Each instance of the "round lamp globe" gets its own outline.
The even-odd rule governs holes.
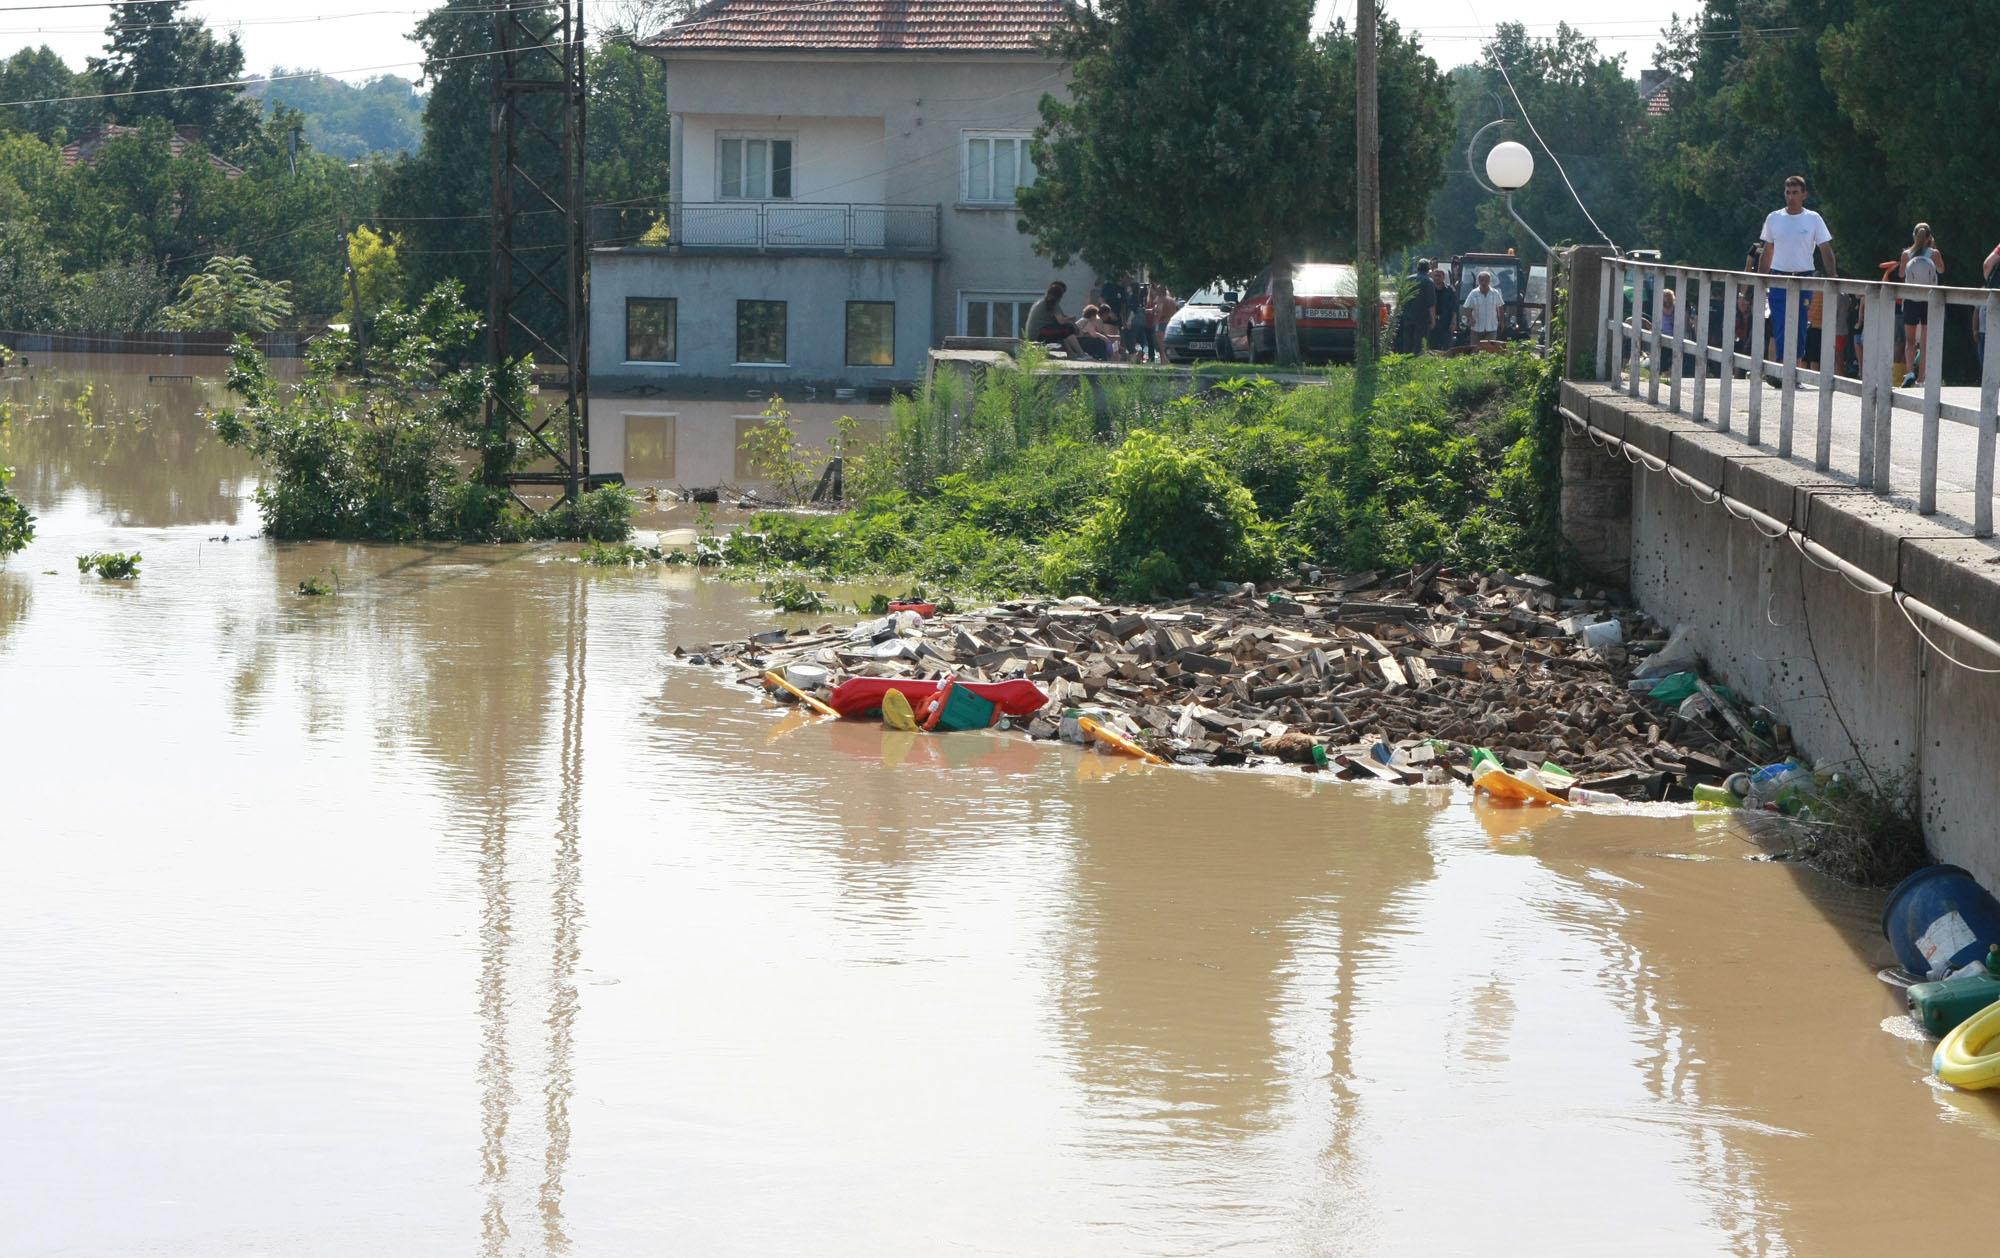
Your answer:
[[[1534,171],[1534,161],[1531,150],[1516,141],[1504,141],[1490,150],[1485,160],[1486,174],[1494,186],[1505,191],[1513,191],[1528,183]]]

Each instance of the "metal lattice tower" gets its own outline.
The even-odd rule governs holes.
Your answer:
[[[526,485],[558,486],[573,500],[588,479],[587,364],[585,153],[586,63],[583,0],[501,0],[494,15],[496,62],[493,122],[493,204],[489,314],[489,357],[495,366],[532,354],[539,380],[560,373],[563,400],[538,416],[532,396],[524,414],[502,400],[490,403],[489,424],[528,436],[532,461],[554,467],[503,473],[496,478],[510,488]]]

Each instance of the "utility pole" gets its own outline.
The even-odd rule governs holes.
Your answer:
[[[1357,259],[1358,281],[1356,361],[1361,377],[1357,394],[1358,409],[1365,409],[1373,393],[1373,369],[1380,350],[1380,164],[1379,99],[1377,84],[1378,38],[1378,0],[1357,0],[1356,40],[1357,68],[1357,173]]]
[[[357,370],[363,374],[367,372],[367,343],[357,273],[351,261],[347,220],[342,218],[339,229],[340,261],[347,283],[352,311],[350,333],[355,352]]]

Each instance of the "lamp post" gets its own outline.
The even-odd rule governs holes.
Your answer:
[[[1475,133],[1467,152],[1468,171],[1477,183],[1488,192],[1503,197],[1510,217],[1539,244],[1545,254],[1553,252],[1549,245],[1515,210],[1512,200],[1513,192],[1526,185],[1532,177],[1534,166],[1533,153],[1525,146],[1515,141],[1503,141],[1488,152],[1485,162],[1485,179],[1481,177],[1472,159],[1481,137],[1494,127],[1506,125],[1511,120],[1501,119],[1488,124]]]

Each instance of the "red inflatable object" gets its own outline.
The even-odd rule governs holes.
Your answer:
[[[906,611],[912,611],[919,615],[920,619],[929,619],[936,614],[937,608],[936,604],[925,602],[890,602],[887,609],[891,614]]]
[[[915,709],[938,691],[941,682],[915,679],[859,677],[848,679],[834,688],[830,697],[831,706],[844,718],[863,717],[879,712],[883,696],[891,689],[901,691]],[[1023,678],[995,683],[960,682],[956,685],[995,704],[1001,713],[1013,717],[1027,717],[1041,710],[1048,702],[1047,696],[1032,682]]]

